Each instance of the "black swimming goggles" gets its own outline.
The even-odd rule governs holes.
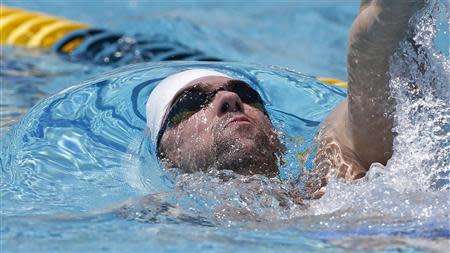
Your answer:
[[[246,82],[239,80],[229,80],[221,87],[212,91],[206,91],[199,87],[201,85],[195,85],[180,93],[173,102],[167,115],[164,121],[165,122],[160,132],[162,134],[168,128],[176,126],[180,123],[205,107],[211,102],[219,91],[229,91],[237,94],[243,103],[248,104],[258,109],[259,109],[267,115],[264,107],[264,103],[258,92],[251,87]]]

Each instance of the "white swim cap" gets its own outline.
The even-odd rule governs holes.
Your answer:
[[[160,132],[163,125],[164,118],[173,101],[174,97],[181,91],[185,89],[190,85],[192,85],[194,80],[208,76],[218,76],[231,78],[230,76],[216,71],[205,69],[190,69],[192,70],[183,71],[169,76],[164,79],[154,88],[149,97],[146,104],[147,133],[149,134],[153,150],[156,153]]]

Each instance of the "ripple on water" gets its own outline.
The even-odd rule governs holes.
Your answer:
[[[171,190],[182,184],[180,180],[176,179],[162,170],[149,149],[149,144],[145,134],[145,102],[153,86],[166,75],[186,68],[201,67],[211,67],[247,81],[261,91],[268,104],[276,126],[280,128],[280,133],[286,130],[291,134],[283,137],[287,145],[292,145],[292,152],[285,158],[291,160],[290,165],[297,164],[296,154],[304,150],[311,141],[315,131],[327,113],[345,94],[341,88],[331,88],[318,82],[314,79],[294,72],[276,68],[258,68],[248,65],[221,63],[204,65],[204,63],[159,63],[129,66],[110,72],[97,79],[93,79],[80,85],[72,87],[44,100],[29,112],[17,126],[4,138],[2,164],[8,172],[2,176],[3,191],[8,198],[2,199],[12,204],[4,212],[16,213],[17,207],[34,207],[44,213],[51,213],[57,211],[95,209],[125,199],[130,196]],[[244,194],[235,193],[235,198],[242,198],[244,202],[237,202],[238,209],[245,205],[250,205],[252,201],[259,201],[265,209],[255,216],[273,216],[288,217],[287,213],[279,212],[272,207],[282,200],[260,193],[255,200],[249,191]],[[261,179],[254,182],[265,185],[267,191],[281,191],[284,186],[281,182],[273,183]],[[227,197],[226,190],[231,190],[235,185],[216,193],[215,199],[220,202],[219,196]],[[286,102],[303,95],[301,102],[294,105]],[[299,174],[289,167],[285,166],[285,174]],[[203,196],[203,201],[211,203],[213,195]],[[215,178],[208,174],[198,175],[209,180]],[[280,93],[282,89],[290,90],[290,94]],[[214,185],[202,185],[208,189],[213,189]],[[316,114],[309,113],[314,105]]]
[[[220,63],[160,63],[128,66],[59,93],[43,101],[31,110],[2,140],[2,200],[6,204],[1,213],[7,215],[5,230],[8,243],[30,237],[17,223],[45,238],[39,242],[51,242],[54,236],[92,246],[92,240],[76,238],[83,231],[118,248],[120,238],[140,244],[148,242],[149,246],[178,244],[186,247],[223,247],[227,249],[239,243],[253,249],[276,248],[294,252],[296,247],[335,250],[328,242],[333,241],[344,248],[356,243],[349,238],[379,238],[376,236],[399,236],[427,238],[449,237],[448,219],[449,207],[448,190],[444,187],[430,188],[430,173],[445,172],[441,165],[448,161],[448,153],[439,151],[449,146],[445,139],[448,134],[448,97],[445,92],[448,87],[448,62],[439,61],[439,57],[432,58],[427,64],[434,64],[433,75],[422,73],[419,78],[426,83],[431,76],[438,76],[431,90],[434,97],[423,99],[426,110],[414,110],[410,97],[400,92],[393,94],[408,102],[398,105],[396,131],[401,132],[396,140],[394,157],[386,167],[374,164],[367,177],[353,184],[348,184],[332,179],[324,196],[318,201],[295,201],[290,194],[289,180],[298,176],[298,157],[306,152],[320,123],[331,109],[346,95],[344,90],[319,83],[312,78],[288,70],[240,64]],[[261,91],[282,140],[289,149],[281,178],[269,178],[261,176],[241,176],[229,171],[211,171],[189,174],[181,174],[175,170],[163,170],[149,148],[149,142],[145,135],[145,102],[152,88],[161,78],[179,70],[194,67],[210,67],[247,81]],[[394,86],[404,90],[404,80],[394,78]],[[429,110],[443,114],[438,117],[431,117]],[[438,124],[426,124],[428,117]],[[43,229],[32,225],[46,223]],[[125,243],[127,251],[133,248],[129,243]],[[123,203],[130,195],[136,198]],[[440,155],[436,161],[433,151]],[[418,133],[410,129],[422,129]],[[431,135],[424,134],[431,129]]]

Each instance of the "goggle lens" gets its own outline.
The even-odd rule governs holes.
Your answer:
[[[179,124],[209,104],[218,92],[224,90],[236,93],[240,98],[242,102],[250,105],[266,113],[264,109],[264,103],[257,91],[252,88],[245,82],[237,80],[230,80],[225,86],[213,91],[203,91],[198,89],[198,85],[182,92],[172,105],[166,119],[167,127],[173,127]]]

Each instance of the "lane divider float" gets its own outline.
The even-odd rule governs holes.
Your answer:
[[[119,66],[137,62],[183,60],[196,61],[223,61],[218,58],[209,56],[198,50],[193,49],[185,45],[158,35],[150,38],[140,35],[131,36],[121,33],[112,32],[105,29],[94,28],[90,25],[36,12],[32,12],[0,5],[0,44],[21,47],[40,49],[48,49],[71,61],[81,61],[104,65],[114,65]],[[347,83],[337,79],[325,77],[317,77],[318,81],[341,87],[347,88]]]

